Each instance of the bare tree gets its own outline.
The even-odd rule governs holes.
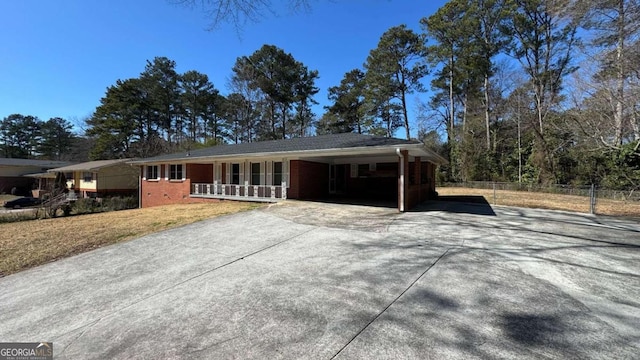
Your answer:
[[[593,73],[593,80],[604,85],[603,92],[609,99],[614,107],[613,118],[613,125],[615,132],[612,138],[607,140],[609,147],[620,147],[625,141],[625,129],[637,127],[635,114],[638,101],[632,97],[634,76],[637,80],[638,58],[639,53],[637,49],[640,44],[640,0],[593,0],[588,2],[580,1],[573,1],[572,6],[573,16],[577,18],[585,29],[592,31],[592,37],[589,43],[597,52],[592,59],[599,64],[599,69]],[[635,132],[635,137],[640,140],[640,133]]]
[[[235,28],[237,32],[241,32],[243,26],[248,22],[258,22],[267,15],[276,16],[277,12],[274,8],[274,2],[270,0],[167,0],[171,3],[185,6],[191,8],[200,8],[210,22],[209,30],[213,30],[218,29],[221,25],[226,23],[231,25]],[[284,3],[291,12],[295,13],[303,11],[310,11],[312,0],[280,0],[275,3]]]

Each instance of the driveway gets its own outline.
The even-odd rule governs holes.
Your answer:
[[[139,358],[237,359],[509,358],[636,358],[640,352],[640,226],[637,222],[569,213],[470,204],[428,203],[416,212],[397,214],[393,209],[293,201],[253,211],[217,218],[100,249],[0,279],[0,341],[53,341],[56,359],[132,359]]]

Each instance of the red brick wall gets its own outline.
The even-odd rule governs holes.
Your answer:
[[[191,181],[191,183],[210,183],[210,184],[214,182],[213,177],[213,164],[187,164],[187,171],[186,175]]]
[[[410,167],[414,174],[413,174],[416,184],[409,186],[406,194],[406,206],[405,210],[408,210],[421,203],[433,197],[433,191],[435,191],[435,165],[429,162],[421,161],[418,167],[416,162],[410,163]],[[420,173],[420,168],[426,168],[426,172],[427,176],[426,179],[422,179],[422,175]],[[426,183],[421,183],[422,181],[426,181]],[[419,158],[415,159],[419,161]]]
[[[329,165],[327,164],[300,160],[290,160],[290,186],[287,193],[287,198],[298,199],[318,199],[327,196],[329,183]]]
[[[300,181],[299,176],[300,164],[301,160],[291,160],[289,167],[289,173],[290,183],[288,187],[287,194],[287,198],[295,199],[299,199],[299,193]]]
[[[165,180],[164,174],[164,164],[161,168],[161,177],[159,181],[149,181],[143,180],[141,188],[141,205],[143,208],[148,207],[173,204],[198,203],[207,202],[218,202],[218,199],[191,198],[190,193],[191,182],[190,177],[192,173],[199,182],[213,182],[212,177],[212,169],[211,165],[189,164],[187,166],[186,181],[175,181]],[[212,181],[203,181],[210,179]]]

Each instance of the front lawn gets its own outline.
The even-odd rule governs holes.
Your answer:
[[[209,218],[257,208],[260,204],[227,201],[216,203],[160,206],[151,208],[127,210],[86,215],[0,224],[0,277],[36,266],[107,245],[132,239],[151,233],[181,226]]]

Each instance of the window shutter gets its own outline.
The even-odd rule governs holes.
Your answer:
[[[260,163],[260,183],[261,185],[265,185],[266,183],[266,173],[265,175],[266,169],[266,162],[262,161]]]
[[[240,171],[239,177],[239,181],[240,185],[244,185],[245,177],[245,166],[244,162],[241,162],[239,165],[239,173]]]
[[[186,164],[182,164],[181,167],[182,165],[182,180],[185,181],[186,179],[186,174],[187,168]]]
[[[148,178],[146,177],[148,170],[149,166],[145,166],[144,165],[143,170],[142,180],[146,180]]]
[[[358,177],[358,164],[351,164],[350,167],[350,176],[351,178],[355,178]]]
[[[225,182],[226,184],[230,184],[231,182],[231,172],[232,170],[231,163],[226,163],[226,176]]]
[[[169,164],[165,164],[164,166],[165,172],[165,180],[169,180]]]

